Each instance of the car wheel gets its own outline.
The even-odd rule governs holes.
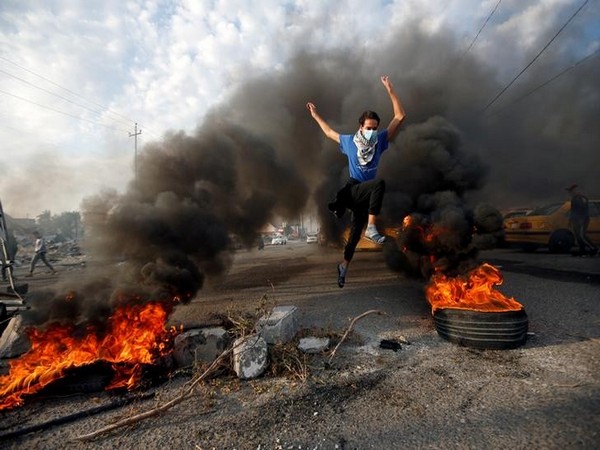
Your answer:
[[[538,246],[537,244],[522,244],[521,247],[524,252],[529,252],[527,253],[534,252],[537,250]]]
[[[562,229],[554,232],[551,236],[549,242],[549,248],[550,252],[555,253],[565,253],[569,251],[573,247],[575,239],[572,233],[568,230]]]
[[[434,314],[435,329],[442,338],[460,345],[480,349],[511,349],[522,345],[526,342],[528,327],[528,318],[524,309],[518,311],[486,312],[448,308],[436,310]]]

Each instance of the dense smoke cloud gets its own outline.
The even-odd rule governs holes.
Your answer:
[[[503,80],[469,54],[465,55],[450,31],[427,36],[416,27],[407,27],[398,32],[391,32],[378,50],[367,54],[346,52],[300,53],[282,70],[248,81],[208,114],[192,135],[176,131],[142,149],[137,176],[124,194],[103,193],[84,202],[84,214],[95,253],[122,263],[118,277],[108,275],[111,287],[97,292],[119,292],[120,286],[136,286],[152,298],[167,294],[189,299],[201,288],[205,276],[224,272],[230,263],[229,236],[236,233],[248,247],[253,244],[258,229],[277,216],[292,220],[313,204],[322,213],[328,200],[347,177],[346,161],[332,141],[326,140],[304,106],[308,100],[316,104],[321,115],[340,133],[354,133],[358,127],[358,117],[364,109],[378,110],[384,127],[391,117],[391,105],[378,77],[389,75],[406,110],[408,119],[398,138],[381,160],[380,176],[389,184],[381,221],[396,225],[407,213],[427,214],[440,224],[449,221],[464,232],[477,222],[476,208],[466,205],[483,200],[501,208],[561,198],[563,186],[576,181],[588,192],[598,192],[597,176],[588,169],[600,163],[597,147],[600,132],[595,123],[600,112],[596,77],[598,57],[539,92],[507,108],[511,95],[484,114],[485,104],[502,88]],[[549,52],[550,61],[530,71],[515,88],[519,93],[546,80],[547,73],[557,72],[573,62],[571,55]],[[339,224],[322,214],[322,226],[332,237],[339,234]],[[118,295],[103,296],[105,306],[86,310],[111,309]],[[479,207],[482,217],[491,217],[484,206]]]

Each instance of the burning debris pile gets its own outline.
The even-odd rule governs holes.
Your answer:
[[[398,155],[403,161],[386,166],[393,191],[390,196],[394,205],[389,207],[392,221],[401,221],[395,240],[385,247],[387,265],[395,270],[428,280],[425,291],[427,300],[431,306],[438,331],[444,338],[463,344],[483,348],[508,348],[520,345],[526,340],[527,320],[522,304],[498,291],[495,287],[502,284],[503,279],[499,269],[487,263],[480,263],[477,258],[480,250],[494,247],[502,232],[502,216],[492,205],[482,204],[470,209],[465,199],[468,192],[480,188],[484,180],[486,171],[482,163],[463,149],[458,131],[444,119],[437,117],[407,129],[404,138],[405,152]],[[482,318],[482,313],[511,313],[509,321],[516,315],[517,325],[511,325],[507,338],[505,330],[498,330],[499,315],[489,323],[490,316]],[[392,173],[394,166],[403,168],[398,174]],[[477,316],[480,325],[474,325],[473,315]]]
[[[164,328],[169,313],[161,303],[148,303],[141,305],[130,305],[117,308],[114,314],[107,321],[105,330],[100,331],[89,324],[82,328],[53,322],[44,329],[29,328],[28,333],[32,348],[22,357],[11,362],[10,374],[0,377],[0,409],[22,405],[25,395],[30,395],[40,391],[49,384],[64,376],[67,370],[103,361],[112,364],[114,375],[107,389],[122,388],[132,388],[138,385],[143,364],[150,364],[171,351],[171,346],[176,330]]]
[[[0,378],[0,409],[21,404],[25,395],[37,392],[72,368],[103,361],[113,364],[115,375],[110,387],[136,387],[141,365],[152,363],[170,350],[170,344],[178,331],[166,328],[168,316],[177,304],[190,301],[201,288],[206,277],[225,273],[231,262],[230,232],[236,234],[248,245],[255,243],[257,230],[276,212],[292,216],[305,205],[308,191],[302,178],[292,170],[289,161],[278,158],[274,149],[245,130],[223,123],[216,124],[210,121],[193,136],[173,133],[160,142],[149,145],[140,158],[138,175],[125,194],[106,192],[85,200],[83,206],[87,240],[87,254],[92,256],[85,278],[67,280],[54,291],[32,293],[27,300],[32,309],[22,315],[32,345],[31,350],[20,358],[10,362],[10,373]],[[279,176],[265,176],[273,172]]]

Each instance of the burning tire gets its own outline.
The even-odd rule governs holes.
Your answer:
[[[438,333],[441,337],[456,344],[479,349],[509,349],[518,347],[524,344],[527,338],[528,320],[525,310],[500,312],[485,312],[447,308],[435,310],[434,317],[435,326]]]

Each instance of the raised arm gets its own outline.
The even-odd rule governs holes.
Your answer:
[[[308,102],[306,106],[314,120],[315,120],[322,130],[325,135],[332,140],[340,144],[340,135],[337,131],[333,130],[325,120],[318,114],[316,106],[312,103]]]
[[[390,141],[394,139],[398,131],[401,124],[405,118],[405,112],[396,94],[393,86],[388,76],[382,76],[381,81],[387,91],[393,106],[393,111],[394,115],[387,128],[388,134],[388,140]]]

